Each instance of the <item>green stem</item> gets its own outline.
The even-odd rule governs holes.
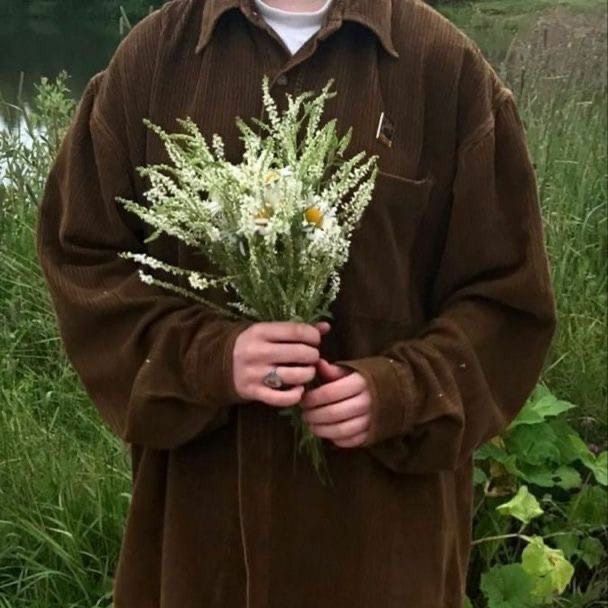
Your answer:
[[[498,535],[494,536],[486,537],[472,541],[471,546],[476,545],[481,543],[512,538],[520,538],[530,542],[531,538],[529,536],[516,533],[509,533],[511,534]]]

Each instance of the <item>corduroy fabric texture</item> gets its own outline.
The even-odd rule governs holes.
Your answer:
[[[461,608],[471,542],[473,451],[504,429],[519,411],[537,381],[557,324],[534,170],[513,95],[466,35],[421,0],[335,0],[322,28],[293,56],[255,11],[252,0],[172,0],[139,22],[119,45],[107,67],[90,79],[47,181],[37,220],[37,246],[66,353],[103,420],[131,448],[134,487],[114,584],[115,608]],[[323,337],[321,355],[360,371],[368,380],[373,397],[371,436],[364,447],[339,448],[324,440],[334,487],[321,486],[308,460],[300,456],[292,467],[293,430],[277,410],[259,402],[238,403],[232,376],[232,350],[236,337],[250,322],[235,322],[140,280],[134,262],[117,257],[118,250],[137,250],[189,268],[209,269],[205,259],[166,235],[144,246],[149,229],[114,200],[116,196],[141,200],[148,186],[134,167],[168,161],[160,140],[141,123],[144,116],[168,130],[180,130],[175,118],[191,116],[208,139],[215,131],[224,137],[228,159],[238,162],[243,151],[234,117],[262,117],[261,78],[270,75],[273,95],[284,109],[285,94],[320,89],[332,76],[337,96],[328,102],[324,119],[336,118],[341,132],[353,125],[349,154],[364,149],[379,156],[380,173],[371,203],[354,237],[330,333]],[[391,146],[376,137],[381,113],[394,125]]]

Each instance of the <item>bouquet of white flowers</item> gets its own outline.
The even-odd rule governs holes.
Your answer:
[[[121,252],[120,256],[133,259],[143,266],[184,277],[192,290],[159,279],[141,269],[139,275],[142,281],[170,289],[229,315],[263,321],[296,321],[312,323],[330,316],[329,306],[338,294],[340,283],[339,271],[348,259],[351,236],[371,198],[377,172],[377,155],[366,159],[364,150],[346,160],[344,153],[351,139],[352,126],[342,138],[337,135],[335,118],[320,127],[325,101],[337,93],[328,91],[333,83],[331,78],[318,97],[308,90],[295,98],[286,93],[289,107],[281,114],[268,91],[268,79],[265,75],[262,83],[263,103],[270,123],[252,118],[252,122],[260,127],[260,134],[236,117],[244,147],[243,160],[237,165],[226,160],[222,138],[214,133],[210,148],[191,117],[177,120],[186,132],[169,134],[146,118],[142,121],[162,139],[173,166],[162,164],[137,167],[138,174],[149,177],[151,188],[145,192],[149,207],[117,196],[120,202],[156,229],[145,242],[157,238],[163,231],[202,252],[222,273],[216,276],[171,265],[143,253]],[[301,408],[295,405],[280,412],[290,416],[296,434],[301,433],[298,450],[306,447],[318,474],[324,462],[321,439],[313,434],[301,418]],[[205,298],[200,294],[210,287],[232,289],[237,297],[225,307]]]

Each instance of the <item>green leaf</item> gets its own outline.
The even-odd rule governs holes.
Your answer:
[[[567,559],[570,559],[579,554],[579,543],[580,539],[578,534],[572,533],[568,533],[566,534],[560,534],[553,537],[553,539],[558,548],[562,551]]]
[[[529,483],[542,487],[553,487],[556,485],[552,469],[546,466],[537,466],[525,464],[520,464],[519,468],[522,478]]]
[[[507,472],[515,476],[521,477],[521,473],[518,468],[517,463],[517,456],[514,454],[510,454],[491,440],[479,447],[475,453],[475,460],[482,461],[488,460],[502,464]]]
[[[522,553],[522,568],[530,575],[536,578],[533,595],[543,601],[549,599],[555,594],[561,594],[570,582],[574,573],[573,565],[565,557],[562,551],[547,546],[542,538],[534,535]]]
[[[588,468],[592,471],[598,483],[604,486],[608,486],[608,452],[604,451],[597,456],[592,463],[587,464]]]
[[[496,507],[496,510],[501,514],[514,517],[526,524],[536,517],[544,513],[544,512],[534,495],[529,493],[527,486],[522,485],[515,496],[511,500]]]
[[[465,597],[464,601],[463,608],[474,608],[472,603],[468,597]]]
[[[582,485],[582,480],[577,470],[568,466],[561,466],[554,472],[554,477],[556,480],[556,485],[566,490],[578,488]]]
[[[581,543],[579,553],[580,557],[587,565],[591,569],[597,567],[601,562],[606,553],[602,543],[599,539],[591,537],[586,537]]]
[[[550,425],[556,435],[558,448],[560,452],[562,464],[569,464],[577,460],[584,464],[593,463],[595,459],[594,455],[578,434],[565,420],[560,419],[551,421]]]
[[[532,596],[534,585],[532,577],[524,570],[521,564],[509,564],[500,566],[495,566],[481,576],[480,587],[488,603],[488,608],[530,608],[537,605]]]
[[[517,459],[519,463],[526,463],[534,465],[540,465],[550,461],[557,464],[561,464],[560,450],[557,446],[557,436],[548,423],[533,426],[527,425],[522,425],[515,428],[509,436],[507,442],[507,448],[509,453],[517,455]]]
[[[557,397],[549,392],[544,392],[538,391],[537,394],[532,396],[527,402],[508,428],[510,431],[519,425],[535,425],[543,422],[546,418],[557,416],[567,411],[576,407],[576,405],[566,401],[558,399]]]
[[[488,479],[488,478],[484,471],[475,465],[473,473],[473,483],[475,486],[480,485],[484,485]]]
[[[523,476],[517,464],[517,457],[514,453],[502,462],[502,464],[506,471],[515,476],[519,477]]]
[[[522,424],[531,425],[541,423],[545,420],[534,408],[534,404],[529,400],[516,417],[507,428],[508,432],[517,426]]]
[[[475,460],[494,460],[503,463],[510,455],[503,449],[490,441],[488,441],[480,446],[475,453]]]
[[[578,493],[571,497],[568,506],[568,517],[570,524],[585,524],[593,526],[600,525],[605,525],[608,512],[608,494],[606,490],[599,486],[593,485],[591,486],[586,486]]]
[[[550,417],[557,416],[569,410],[576,408],[576,405],[570,402],[562,400],[551,394],[541,397],[533,406],[534,410],[544,419]]]
[[[563,465],[555,469],[546,465],[542,466],[520,465],[521,477],[527,482],[541,487],[548,488],[558,486],[567,490],[578,488],[582,485],[582,480],[577,470],[569,466]]]

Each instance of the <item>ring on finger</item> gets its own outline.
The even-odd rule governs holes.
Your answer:
[[[277,367],[275,366],[263,377],[262,381],[264,385],[274,389],[279,389],[283,387],[285,383],[282,378],[277,371]]]

